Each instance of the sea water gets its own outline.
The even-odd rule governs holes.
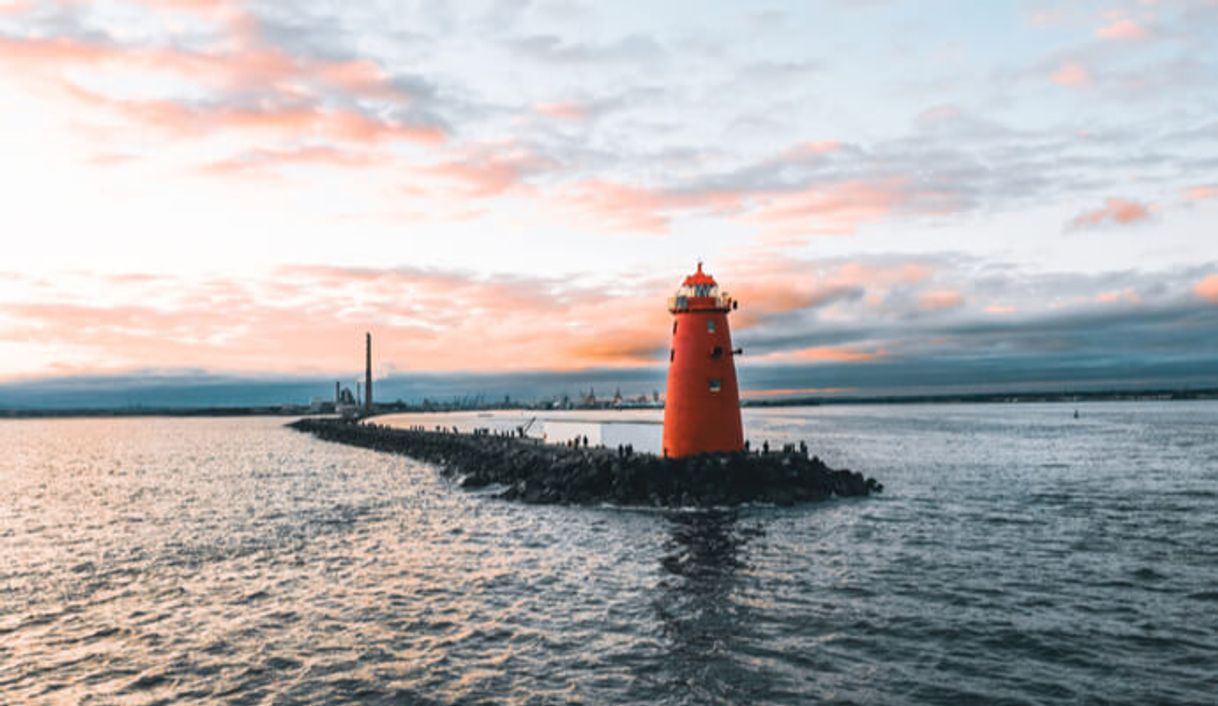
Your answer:
[[[792,507],[703,512],[524,505],[450,487],[431,467],[397,456],[331,444],[283,428],[284,419],[95,419],[0,421],[0,703],[377,703],[942,704],[1213,703],[1218,690],[1218,402],[1079,404],[1065,404],[860,406],[745,410],[746,433],[755,445],[804,441],[832,466],[862,471],[886,484],[882,496]],[[624,420],[654,431],[659,411],[600,421],[595,414],[547,415],[559,422],[587,424]]]

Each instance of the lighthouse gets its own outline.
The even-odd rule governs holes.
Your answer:
[[[736,302],[725,292],[721,292],[714,278],[703,272],[700,261],[695,273],[686,278],[674,296],[669,299],[669,310],[673,315],[672,334],[663,430],[663,454],[671,458],[706,453],[739,451],[744,447],[734,355],[739,352],[732,349],[727,314],[736,308]]]

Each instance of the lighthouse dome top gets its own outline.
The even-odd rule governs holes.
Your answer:
[[[683,282],[683,286],[696,286],[703,285],[716,286],[717,284],[713,277],[703,272],[703,264],[700,260],[697,264],[696,272],[686,277]]]
[[[722,292],[714,278],[703,272],[702,263],[699,262],[695,273],[686,277],[674,296],[669,299],[669,310],[674,313],[693,310],[716,310],[727,311],[732,309],[734,303],[728,292]]]

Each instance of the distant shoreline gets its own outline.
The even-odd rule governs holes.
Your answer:
[[[1209,400],[1218,399],[1218,387],[1192,390],[1117,390],[1050,393],[1038,392],[1005,392],[943,395],[899,395],[844,397],[805,397],[768,400],[745,400],[741,406],[748,408],[795,407],[841,405],[1062,403],[1072,403],[1111,401],[1128,402]],[[270,416],[295,417],[326,414],[302,405],[262,406],[157,407],[30,409],[0,409],[0,419],[130,417],[225,417]],[[402,413],[441,413],[487,411],[518,411],[522,413],[542,413],[558,411],[590,411],[613,412],[616,408],[575,408],[571,410],[558,410],[524,405],[507,407],[491,405],[484,406],[434,405],[427,408],[405,404],[377,405],[375,415]],[[663,409],[659,407],[636,408],[625,409]]]

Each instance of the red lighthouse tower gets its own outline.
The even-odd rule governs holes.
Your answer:
[[[721,292],[715,280],[703,272],[700,261],[696,272],[686,278],[674,297],[669,299],[669,309],[674,316],[663,430],[663,451],[666,456],[676,457],[715,452],[735,452],[744,448],[737,381],[727,317],[728,312],[736,308],[736,302],[725,292]]]

